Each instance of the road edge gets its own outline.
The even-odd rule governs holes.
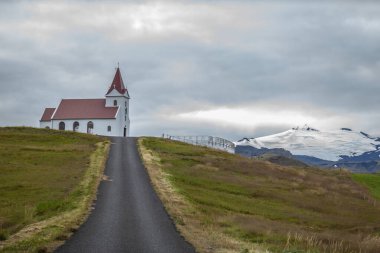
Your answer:
[[[186,227],[185,229],[185,220],[187,221],[186,217],[182,217],[182,213],[178,210],[182,208],[192,209],[191,205],[180,195],[176,193],[169,180],[168,175],[163,172],[161,168],[160,162],[160,158],[150,150],[146,148],[143,144],[144,137],[137,138],[137,146],[140,157],[143,164],[149,176],[150,181],[155,191],[162,203],[165,209],[173,223],[176,229],[182,238],[189,243],[195,248],[196,252],[202,252],[199,245],[197,245],[197,241],[192,239],[193,237],[190,230]]]

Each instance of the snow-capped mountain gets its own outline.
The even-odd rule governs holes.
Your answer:
[[[349,158],[358,156],[369,153],[375,152],[377,156],[380,155],[380,138],[375,138],[365,133],[354,131],[348,128],[344,128],[334,131],[320,131],[306,125],[301,128],[297,127],[281,133],[257,138],[245,138],[235,143],[235,145],[244,146],[250,146],[257,149],[267,148],[268,149],[280,148],[289,151],[294,155],[299,156],[306,156],[313,157],[328,161],[337,161],[349,157]]]

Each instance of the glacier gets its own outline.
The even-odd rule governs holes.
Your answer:
[[[251,146],[258,149],[263,148],[273,149],[274,148],[281,148],[289,151],[294,155],[302,155],[319,158],[320,159],[330,161],[338,161],[344,156],[352,157],[360,155],[366,152],[380,150],[380,139],[372,137],[369,135],[363,132],[354,131],[348,128],[342,128],[338,130],[328,131],[320,131],[306,125],[301,128],[299,127],[293,128],[284,132],[267,136],[255,138],[245,138],[239,141],[235,142],[235,145],[247,146]]]

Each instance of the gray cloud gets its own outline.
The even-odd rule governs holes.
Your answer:
[[[125,3],[121,1],[62,1],[58,2],[44,1],[25,2],[15,1],[11,3],[1,2],[0,15],[0,125],[26,125],[37,126],[44,107],[56,106],[61,98],[102,97],[112,79],[116,63],[120,62],[124,78],[132,96],[131,105],[132,135],[159,135],[164,132],[175,134],[213,134],[235,139],[245,136],[258,136],[290,128],[289,119],[280,118],[286,115],[294,120],[294,124],[313,123],[315,127],[332,128],[349,127],[379,135],[380,113],[378,109],[380,89],[380,4],[375,2],[321,1],[316,3],[303,1],[274,2],[236,1],[150,1]],[[211,113],[219,108],[253,112],[246,117],[261,119],[247,126],[246,118],[236,119],[237,123],[226,120],[215,122],[196,117],[183,119],[179,115],[200,112]],[[278,122],[272,123],[275,115],[279,115]],[[239,114],[232,111],[226,118]],[[287,114],[276,114],[286,108]]]

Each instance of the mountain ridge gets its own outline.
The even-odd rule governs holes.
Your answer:
[[[380,138],[372,136],[362,131],[355,131],[349,128],[342,128],[338,130],[322,131],[306,125],[301,128],[296,127],[280,133],[256,138],[244,138],[234,143],[236,146],[235,152],[247,157],[251,157],[268,153],[279,155],[286,153],[286,157],[295,159],[313,166],[339,168],[343,167],[355,172],[375,172],[380,170]],[[286,152],[290,153],[290,157]]]

